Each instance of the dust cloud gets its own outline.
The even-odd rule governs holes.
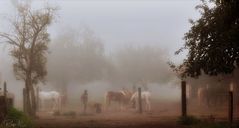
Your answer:
[[[172,100],[178,100],[180,92],[178,89],[179,81],[175,76],[175,75],[167,64],[169,57],[168,51],[155,46],[145,45],[129,45],[111,52],[105,50],[104,42],[88,27],[81,27],[78,29],[69,29],[53,38],[50,44],[47,56],[48,60],[47,64],[48,74],[44,83],[39,83],[40,88],[47,91],[54,90],[61,92],[66,92],[70,101],[75,102],[79,102],[80,96],[86,88],[89,91],[92,101],[102,101],[104,97],[105,92],[112,90],[117,91],[121,90],[125,88],[132,91],[133,86],[138,87],[146,87],[153,93],[153,99]],[[7,48],[6,47],[0,59],[5,60],[1,65],[1,74],[5,75],[1,79],[1,83],[6,80],[9,87],[9,91],[16,93],[17,102],[16,105],[21,107],[22,92],[16,90],[21,90],[24,84],[22,82],[15,79],[11,66],[12,61],[7,52]],[[170,96],[165,92],[170,92]]]

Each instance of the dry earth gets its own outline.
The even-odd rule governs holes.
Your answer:
[[[42,116],[37,120],[36,121],[37,128],[182,128],[184,127],[176,123],[176,119],[175,117],[165,116],[156,116],[152,114],[142,114],[122,113],[115,113],[113,114],[107,114],[87,115],[66,116],[54,116],[46,115]]]

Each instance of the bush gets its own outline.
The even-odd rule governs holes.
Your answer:
[[[200,123],[201,121],[195,117],[191,116],[187,116],[185,117],[181,116],[180,118],[179,116],[178,122],[179,124],[186,125],[191,125]]]
[[[199,119],[193,116],[188,116],[186,117],[179,117],[178,122],[179,123],[183,125],[190,125],[189,128],[238,128],[238,127],[234,125],[230,126],[228,123],[224,122],[210,122],[202,120]]]
[[[237,127],[232,127],[234,126],[230,127],[230,125],[226,123],[211,123],[203,122],[201,123],[193,126],[190,128],[235,128]]]
[[[76,112],[72,111],[68,111],[68,112],[63,113],[63,116],[75,117],[76,116]]]
[[[0,128],[32,128],[34,127],[33,122],[27,115],[20,111],[14,108],[10,108],[8,111],[7,115],[6,116],[6,117],[2,123],[1,122]]]

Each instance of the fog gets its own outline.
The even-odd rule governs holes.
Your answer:
[[[133,86],[142,87],[143,84],[146,84],[149,90],[153,91],[154,97],[160,99],[167,99],[172,100],[178,97],[179,92],[176,85],[178,80],[175,75],[167,64],[169,60],[168,51],[157,47],[153,47],[148,45],[144,46],[130,46],[116,50],[114,53],[106,53],[104,49],[105,49],[101,39],[95,36],[93,31],[86,27],[82,27],[78,29],[70,29],[56,37],[52,42],[49,49],[48,60],[48,70],[47,83],[59,89],[57,91],[64,91],[67,87],[69,97],[76,100],[79,99],[81,93],[86,89],[88,90],[93,99],[102,99],[106,91],[113,90],[117,91],[126,88],[132,91]],[[168,91],[171,90],[172,95],[166,96],[167,93],[162,93]],[[48,88],[46,84],[45,89],[52,90]]]
[[[140,87],[146,87],[153,93],[153,99],[175,101],[179,99],[180,90],[178,88],[179,80],[169,67],[167,63],[169,60],[169,54],[167,50],[158,47],[147,45],[142,45],[138,46],[130,45],[123,48],[120,48],[110,53],[105,51],[105,47],[100,38],[95,35],[93,31],[88,27],[81,27],[77,29],[69,29],[55,37],[50,43],[47,58],[48,58],[47,67],[48,74],[44,83],[39,83],[40,89],[48,91],[55,90],[62,92],[67,91],[68,99],[74,104],[78,103],[80,96],[86,88],[89,92],[90,98],[93,101],[102,101],[106,92],[110,90],[118,91],[124,89],[132,90],[133,86]],[[2,76],[2,81],[7,81],[10,92],[11,91],[18,95],[21,95],[21,91],[24,84],[21,82],[15,80],[11,66],[11,60],[10,56],[5,58],[1,58],[6,60],[1,67],[2,74],[4,74],[4,79]],[[22,98],[17,97],[18,101]],[[5,50],[8,50],[7,45]],[[167,94],[170,90],[170,95]],[[21,106],[19,101],[18,105]]]
[[[56,90],[61,92],[67,90],[70,99],[78,100],[85,89],[87,89],[93,100],[102,100],[104,93],[110,90],[120,90],[124,88],[131,90],[133,86],[142,87],[146,86],[152,92],[153,98],[157,99],[174,101],[179,99],[180,93],[179,87],[180,81],[166,63],[172,60],[180,63],[185,55],[174,57],[174,53],[183,43],[182,36],[189,28],[188,18],[198,18],[198,13],[193,8],[200,2],[183,0],[179,2],[173,1],[84,1],[60,1],[54,0],[47,3],[59,7],[57,14],[57,18],[49,29],[51,37],[51,41],[49,45],[47,68],[48,72],[45,83],[39,83],[41,90]],[[9,54],[10,46],[2,43],[0,55],[0,82],[2,86],[3,81],[7,81],[10,92],[14,92],[19,103],[15,103],[19,106],[22,98],[22,92],[23,82],[15,79],[12,68],[12,60]],[[7,32],[12,30],[8,26],[9,24],[5,17],[14,17],[15,11],[14,3],[18,0],[12,1],[0,1],[0,31]],[[33,8],[40,8],[45,5],[44,1],[31,1]]]

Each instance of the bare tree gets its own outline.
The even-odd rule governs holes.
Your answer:
[[[25,81],[26,94],[27,112],[30,116],[35,116],[36,106],[34,86],[39,82],[44,82],[44,79],[47,73],[46,68],[46,61],[47,63],[46,55],[48,47],[48,44],[50,40],[49,35],[47,31],[48,26],[51,24],[55,10],[54,8],[46,7],[42,9],[36,10],[31,9],[29,5],[25,4],[19,4],[17,7],[17,14],[15,19],[11,20],[12,26],[12,33],[0,33],[0,37],[2,41],[11,44],[11,55],[14,59],[13,66],[14,72],[16,79]]]

